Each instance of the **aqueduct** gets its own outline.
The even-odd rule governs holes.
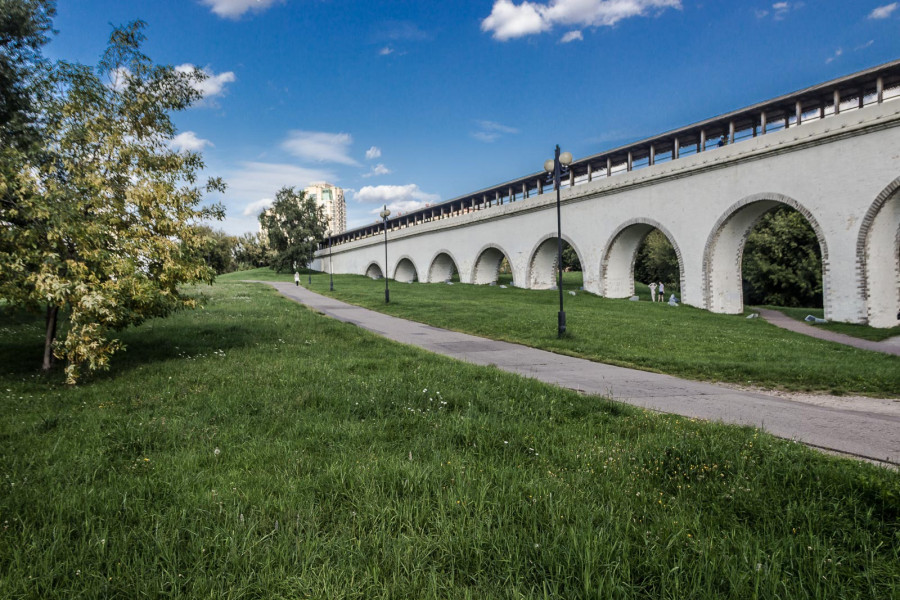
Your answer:
[[[816,233],[822,254],[824,303],[826,318],[881,327],[897,325],[900,308],[900,60],[573,162],[561,191],[563,239],[571,245],[582,263],[585,290],[614,299],[634,294],[633,269],[637,249],[650,230],[658,229],[674,245],[680,266],[682,302],[719,313],[742,312],[741,259],[746,238],[760,216],[778,205],[788,205],[803,214]],[[331,237],[330,260],[327,241],[318,253],[314,268],[408,281],[442,282],[457,272],[462,283],[487,284],[495,281],[503,257],[508,260],[516,287],[552,288],[556,266],[556,196],[543,174],[534,174]],[[387,232],[390,264],[384,265],[384,228]]]

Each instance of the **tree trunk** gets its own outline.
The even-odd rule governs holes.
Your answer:
[[[53,365],[53,359],[52,346],[56,336],[56,330],[59,307],[48,305],[47,309],[45,345],[42,369],[44,371],[49,371]]]

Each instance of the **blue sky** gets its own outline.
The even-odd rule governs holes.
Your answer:
[[[469,0],[453,2],[418,0],[58,0],[57,34],[47,49],[48,56],[96,64],[112,26],[140,18],[148,23],[146,52],[158,63],[202,66],[209,74],[202,103],[176,117],[181,147],[202,150],[209,175],[223,176],[230,190],[216,199],[225,203],[228,218],[217,225],[232,235],[257,230],[256,215],[283,185],[300,186],[324,179],[346,189],[349,227],[371,223],[384,202],[396,213],[454,197],[540,170],[556,144],[580,158],[900,57],[900,3],[883,0],[813,0],[782,2],[747,0]]]

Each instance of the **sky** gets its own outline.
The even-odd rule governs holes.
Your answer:
[[[147,22],[145,51],[155,62],[183,68],[200,67],[208,74],[200,103],[174,117],[178,130],[173,147],[203,152],[206,176],[222,176],[229,188],[208,198],[226,205],[226,219],[213,225],[233,235],[258,231],[257,216],[283,187],[326,181],[345,189],[349,229],[373,223],[385,203],[395,214],[460,196],[538,171],[557,145],[581,158],[900,58],[900,3],[883,0],[812,0],[780,2],[749,0],[464,0],[441,2],[426,0],[57,0],[56,35],[44,51],[49,58],[97,64],[113,26],[139,19]]]

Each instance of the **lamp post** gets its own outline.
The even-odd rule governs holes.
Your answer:
[[[385,282],[385,303],[389,303],[388,271],[387,237],[387,220],[391,213],[389,209],[388,210],[385,204],[383,209],[379,214],[383,220],[385,248],[385,270],[384,274]]]
[[[325,232],[328,238],[329,248],[329,260],[330,282],[330,291],[334,292],[333,277],[333,270],[332,247],[332,237],[331,239],[332,232],[329,230]]]
[[[558,337],[562,337],[566,330],[566,318],[563,301],[563,278],[562,255],[561,213],[560,190],[560,181],[561,173],[564,167],[568,167],[572,162],[573,158],[571,153],[567,152],[560,153],[560,147],[556,144],[554,158],[545,161],[544,166],[545,171],[552,174],[553,181],[556,192],[556,199],[558,234],[558,254],[557,259],[558,279],[559,301],[558,326]]]

